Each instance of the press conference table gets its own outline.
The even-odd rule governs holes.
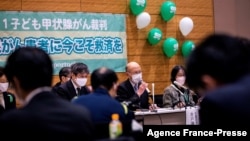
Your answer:
[[[158,108],[156,112],[146,111],[135,111],[135,116],[138,121],[142,121],[142,124],[145,125],[186,125],[186,112],[185,108],[178,108],[174,109],[170,108]]]

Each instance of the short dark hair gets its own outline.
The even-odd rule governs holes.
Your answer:
[[[189,87],[194,89],[197,88],[204,88],[205,85],[200,78],[204,75],[209,75],[215,79],[220,83],[230,83],[235,81],[239,79],[250,72],[250,50],[249,41],[243,40],[240,38],[224,34],[212,34],[204,39],[191,53],[186,63],[186,81]]]
[[[69,67],[62,67],[59,72],[59,76],[60,82],[62,80],[62,76],[67,77],[71,72],[71,68]]]
[[[39,48],[33,47],[22,47],[17,49],[12,53],[11,53],[7,59],[7,61],[4,69],[4,73],[5,73],[7,78],[10,83],[13,83],[13,78],[16,77],[19,81],[22,88],[22,89],[27,90],[32,90],[39,87],[50,86],[51,86],[52,82],[53,69],[52,62],[52,61],[48,54],[43,50]]]
[[[112,88],[113,84],[117,82],[118,80],[118,78],[116,74],[113,70],[112,70],[108,68],[103,67],[99,68],[93,71],[93,73],[91,75],[91,85],[94,90],[102,86],[106,88],[108,90],[110,90]]]
[[[72,64],[71,67],[71,72],[75,75],[79,74],[80,73],[85,73],[89,74],[88,66],[86,64],[79,62]]]
[[[184,67],[185,66],[179,65],[177,65],[173,67],[171,71],[171,76],[170,80],[172,83],[176,80],[176,76],[179,71],[179,70],[183,70],[185,74],[186,72],[186,71]]]

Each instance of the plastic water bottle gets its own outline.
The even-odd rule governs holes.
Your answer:
[[[109,130],[111,140],[112,139],[114,139],[118,137],[122,134],[122,124],[119,119],[119,115],[116,113],[112,114],[112,118],[111,116],[112,119],[109,125]]]

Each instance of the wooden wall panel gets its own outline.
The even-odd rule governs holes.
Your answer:
[[[177,38],[180,39],[186,38],[191,39],[199,39],[203,38],[208,35],[212,33],[214,33],[214,21],[212,16],[189,16],[193,21],[194,25],[193,29],[190,34],[185,37],[181,35],[181,33],[178,26],[177,31]],[[177,15],[176,17],[177,21],[179,21],[185,16],[181,16]]]
[[[99,1],[91,0],[81,0],[81,11],[88,12],[92,12],[109,13],[120,13],[124,14],[129,12],[129,7],[127,5],[127,1],[125,0],[97,0]]]
[[[25,11],[80,11],[80,0],[22,0],[22,10]]]
[[[211,0],[175,0],[176,6],[177,7],[176,12],[177,15],[195,15],[212,16],[213,14],[213,1]]]
[[[129,4],[130,0],[100,0],[96,1],[90,0],[1,0],[0,10],[11,10],[34,11],[78,11],[87,12],[110,13],[115,13],[126,14],[127,53],[128,61],[137,61],[142,67],[144,81],[149,82],[149,89],[151,89],[151,83],[155,82],[155,94],[162,94],[165,87],[170,84],[170,72],[173,66],[179,64],[184,65],[185,59],[181,53],[181,46],[184,41],[191,40],[196,44],[200,42],[202,38],[209,34],[214,32],[213,0],[173,0],[177,7],[175,16],[168,22],[163,21],[160,14],[160,7],[165,0],[147,0],[147,5],[145,11],[149,13],[151,17],[151,21],[149,25],[142,29],[138,30],[136,26],[136,17],[130,10]],[[179,49],[176,54],[171,58],[166,57],[162,51],[162,47],[164,40],[169,37],[173,37],[176,38],[179,44]],[[179,21],[186,16],[191,17],[194,22],[194,29],[189,35],[184,37],[179,30]],[[148,32],[154,27],[161,29],[163,33],[163,38],[158,44],[153,46],[148,43],[147,38]],[[126,73],[117,73],[120,82],[127,79]],[[53,76],[53,84],[59,81],[58,76]],[[91,84],[89,80],[87,84]]]
[[[147,5],[145,9],[145,11],[151,14],[152,15],[157,15],[158,14],[159,15],[160,14],[160,10],[162,3],[166,1],[167,0],[147,0]]]
[[[21,1],[23,0],[1,0],[0,3],[0,10],[20,10],[21,8]]]

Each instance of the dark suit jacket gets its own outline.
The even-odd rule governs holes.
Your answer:
[[[4,113],[0,118],[1,136],[7,135],[6,136],[9,140],[13,140],[17,137],[13,136],[8,136],[9,133],[26,135],[23,138],[26,140],[32,140],[37,139],[48,140],[55,139],[53,140],[67,141],[76,140],[80,138],[84,137],[84,141],[92,138],[92,134],[94,127],[93,123],[91,120],[90,115],[87,109],[83,107],[75,105],[67,101],[61,99],[54,95],[50,92],[41,92],[33,97],[29,103],[23,107],[18,109],[9,111]]]
[[[12,109],[16,109],[16,99],[14,94],[7,92],[3,92],[3,95],[5,104],[5,108],[1,107],[0,110],[0,115],[4,112]]]
[[[131,110],[135,110],[140,108],[147,109],[149,108],[149,93],[145,90],[141,96],[140,97],[135,93],[134,89],[129,80],[128,78],[127,80],[123,82],[118,86],[117,95],[116,99],[121,102],[125,102],[124,101],[131,103],[129,105],[129,109]]]
[[[249,107],[250,101],[250,76],[248,76],[243,79],[235,83],[222,87],[211,92],[206,94],[200,105],[200,124],[205,126],[209,126],[220,127],[220,125],[233,127],[236,126],[250,127],[250,105]]]
[[[52,92],[57,93],[57,90],[58,88],[61,84],[61,82],[57,82],[52,88]]]
[[[76,96],[77,96],[77,94],[73,84],[71,80],[68,81],[62,84],[58,87],[57,88],[56,92],[54,92],[58,94],[57,95],[69,101]],[[83,87],[82,87],[80,91],[80,95],[82,95],[89,94],[90,92],[90,90],[85,86]]]

